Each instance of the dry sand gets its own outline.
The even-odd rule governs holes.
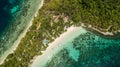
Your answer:
[[[64,33],[60,35],[61,36],[57,38],[51,43],[49,43],[49,45],[45,51],[43,51],[43,54],[39,56],[37,56],[32,60],[33,64],[32,62],[31,67],[44,67],[45,64],[59,51],[63,48],[67,46],[66,45],[62,45],[67,42],[71,42],[71,38],[73,41],[73,39],[81,34],[86,32],[86,30],[81,27],[75,27],[71,26],[73,27],[68,28],[66,33],[65,31]]]

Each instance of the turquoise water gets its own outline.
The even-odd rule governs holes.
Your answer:
[[[15,6],[10,10],[12,12],[10,13],[15,13],[19,8],[19,6],[17,5]]]
[[[77,37],[70,42],[66,43],[68,44],[68,46],[64,48],[55,55],[54,55],[52,59],[48,61],[45,67],[120,67],[120,39],[112,39],[104,38],[93,33],[94,32],[87,31],[87,33],[82,34]]]
[[[22,33],[23,33],[25,29],[27,29],[28,26],[30,22],[34,16],[40,5],[41,1],[42,0],[34,0],[36,1],[32,0],[0,0],[0,8],[1,6],[0,11],[0,63],[4,56],[5,56],[11,52],[11,49],[10,48],[18,44],[13,45],[15,44],[14,43],[18,38],[21,34]]]

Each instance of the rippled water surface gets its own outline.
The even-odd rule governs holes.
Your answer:
[[[120,39],[107,39],[99,36],[93,33],[88,31],[89,32],[80,35],[74,39],[70,42],[66,43],[69,45],[60,51],[55,55],[54,55],[52,59],[47,62],[46,67],[120,67]]]
[[[1,58],[5,56],[14,48],[10,48],[16,45],[16,44],[14,45],[14,43],[18,38],[24,31],[25,30],[26,30],[30,23],[30,22],[34,16],[38,9],[41,3],[41,0],[34,0],[36,1],[32,0],[0,0],[0,61],[3,59]]]

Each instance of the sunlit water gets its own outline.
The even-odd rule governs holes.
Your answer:
[[[39,7],[39,6],[41,2],[41,0],[34,0],[36,1],[32,0],[0,0],[0,63],[3,58],[5,54],[6,55],[12,50],[11,46],[12,47],[16,45],[18,44],[13,45],[13,43],[17,40],[21,33],[23,33],[23,32],[28,26],[30,22],[34,16]]]
[[[93,33],[93,32],[88,31],[85,33],[81,34],[77,37],[73,39],[71,39],[71,42],[67,42],[67,47],[65,47],[60,51],[51,58],[53,59],[51,59],[46,63],[45,67],[120,67],[120,39],[110,39],[101,37]],[[64,43],[63,45],[65,45]]]

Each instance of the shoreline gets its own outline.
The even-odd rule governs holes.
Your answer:
[[[24,31],[23,34],[22,32],[18,38],[19,39],[15,41],[14,44],[18,44],[18,45],[14,45],[16,46],[11,53],[13,53],[16,49],[20,42],[21,40],[26,34],[29,29],[32,25],[34,18],[35,17],[38,15],[38,10],[43,6],[44,0],[41,0],[41,5],[40,3],[39,7],[36,12],[34,16],[30,22],[28,26]]]
[[[107,38],[111,38],[115,39],[120,38],[120,33],[119,35],[120,31],[119,30],[116,32],[107,32],[109,31],[105,32],[99,29],[94,27],[95,26],[90,25],[88,26],[83,23],[80,25],[87,30],[92,32],[102,37]]]
[[[67,31],[63,33],[52,42],[47,45],[49,45],[45,51],[42,51],[43,54],[41,55],[36,56],[31,60],[32,62],[30,66],[31,67],[37,67],[44,66],[47,62],[48,61],[59,51],[63,48],[67,46],[65,45],[64,44],[71,41],[71,38],[73,41],[73,39],[83,33],[86,33],[86,30],[81,27],[75,27],[71,26],[71,27],[67,29]],[[42,64],[39,64],[40,63]]]
[[[33,24],[30,24],[28,25],[29,27],[27,27],[27,29],[24,29],[25,31],[22,32],[22,33],[20,33],[20,36],[18,36],[17,40],[13,43],[17,45],[14,45],[11,47],[11,49],[8,49],[13,51],[10,54],[15,52],[14,52],[18,48],[18,46],[21,41],[21,39],[25,36],[26,36],[27,31],[29,31],[29,27]],[[88,29],[88,31],[92,31],[93,30],[93,33],[98,33],[97,35],[99,34],[104,36],[107,37],[107,36],[115,36],[115,34],[109,32],[105,32],[98,28],[95,27],[89,27],[88,25],[87,27],[81,27],[85,29]],[[45,53],[47,49],[41,53]],[[35,58],[33,59],[34,62],[34,60],[37,56],[35,56]],[[35,16],[37,16],[37,14],[35,13]],[[57,37],[55,40],[60,37]],[[32,23],[32,21],[29,22]],[[73,33],[72,32],[70,34]],[[12,48],[14,48],[13,50]],[[33,20],[33,17],[32,20]],[[61,36],[62,34],[60,35]],[[65,41],[65,40],[62,40]],[[47,47],[48,48],[49,46]],[[56,47],[54,46],[54,47]],[[39,10],[39,9],[38,10]],[[37,11],[36,12],[37,12]],[[30,19],[31,20],[31,19]],[[30,25],[30,26],[29,25]],[[80,26],[79,27],[80,27]],[[77,30],[78,31],[78,30]],[[65,33],[65,32],[64,32]],[[69,39],[69,38],[68,38]],[[53,41],[54,42],[54,41]],[[61,45],[60,45],[61,46]],[[10,51],[9,51],[10,52]],[[41,55],[40,55],[41,56]]]
[[[119,32],[116,34],[110,35],[106,35],[102,34],[105,32],[101,33],[103,31],[97,31],[97,30],[86,27],[82,27],[85,29],[96,34],[97,35],[103,37],[101,38],[112,39],[119,39],[120,37],[120,33]]]
[[[41,0],[41,3],[38,8],[36,12],[35,13],[35,14],[31,20],[26,28],[27,29],[23,29],[25,30],[20,34],[15,42],[14,42],[12,47],[6,51],[3,55],[5,55],[2,61],[0,61],[0,65],[4,63],[4,61],[9,54],[15,53],[14,52],[17,48],[21,40],[26,34],[30,27],[31,25],[32,27],[32,23],[34,19],[34,16],[35,18],[38,14],[38,10],[43,6],[44,2],[44,0]],[[9,52],[9,53],[7,56],[6,54]],[[10,53],[9,51],[10,49]]]

